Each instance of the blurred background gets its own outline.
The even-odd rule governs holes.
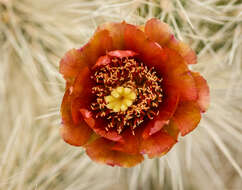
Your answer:
[[[242,73],[242,0],[237,0],[0,0],[0,168],[0,190],[127,190],[242,190]],[[203,118],[198,128],[179,142],[167,155],[158,159],[147,160],[136,167],[129,169],[100,165],[91,161],[85,154],[82,148],[71,146],[63,142],[59,135],[60,119],[60,113],[59,109],[64,91],[65,83],[58,71],[60,59],[68,49],[80,47],[89,40],[98,25],[105,22],[116,21],[126,21],[133,24],[142,24],[148,19],[153,17],[160,18],[172,27],[177,38],[186,42],[198,53],[198,64],[191,67],[195,71],[199,71],[208,81],[211,93],[211,103],[210,108]]]

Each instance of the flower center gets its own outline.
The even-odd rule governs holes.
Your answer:
[[[154,118],[154,116],[158,114],[159,103],[162,102],[162,94],[161,83],[162,79],[158,76],[154,68],[149,68],[142,63],[135,59],[125,57],[127,58],[112,58],[111,63],[97,68],[91,78],[95,81],[96,85],[92,88],[92,92],[96,97],[95,101],[91,104],[91,108],[95,114],[97,119],[98,117],[105,119],[108,123],[105,128],[107,131],[112,130],[116,130],[120,134],[124,130],[129,127],[135,135],[134,129],[142,124],[146,120],[150,120]]]
[[[107,96],[104,98],[107,104],[106,107],[109,109],[113,110],[114,112],[125,111],[127,110],[129,106],[131,106],[136,98],[136,95],[134,91],[133,91],[129,88],[121,87],[121,86],[114,89],[112,90],[111,95]]]

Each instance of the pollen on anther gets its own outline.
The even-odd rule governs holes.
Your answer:
[[[97,69],[91,79],[95,81],[97,85],[92,88],[92,93],[96,96],[96,100],[91,105],[91,109],[93,110],[97,117],[101,117],[106,120],[107,120],[108,124],[105,128],[106,131],[115,130],[120,134],[128,127],[131,129],[133,135],[135,135],[135,129],[143,123],[145,119],[153,119],[158,113],[158,107],[160,102],[162,102],[162,91],[161,84],[162,78],[158,76],[154,68],[149,68],[143,63],[133,58],[112,58],[111,63]]]

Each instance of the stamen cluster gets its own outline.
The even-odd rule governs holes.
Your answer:
[[[95,81],[97,85],[92,88],[92,93],[96,95],[96,100],[91,104],[91,108],[96,114],[96,118],[100,117],[108,119],[108,124],[106,128],[104,128],[108,131],[111,129],[115,129],[120,134],[126,127],[130,127],[133,133],[135,128],[143,123],[145,119],[153,119],[158,113],[158,107],[160,102],[162,102],[162,93],[161,84],[162,80],[157,74],[154,68],[150,68],[150,69],[141,62],[133,58],[129,58],[112,58],[111,63],[104,66],[98,68],[94,73],[91,78]],[[115,110],[109,103],[112,93],[115,93],[117,89],[121,89],[121,88],[134,93],[135,97],[132,104],[128,104],[128,108]]]
[[[110,95],[105,97],[105,100],[107,104],[106,107],[113,110],[114,112],[125,111],[127,110],[129,106],[131,106],[136,98],[136,94],[130,88],[118,87],[112,91]]]

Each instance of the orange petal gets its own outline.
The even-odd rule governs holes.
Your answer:
[[[113,50],[115,51],[111,51],[106,54],[110,55],[108,56],[121,58],[126,57],[132,57],[137,55],[137,53],[133,51],[129,50]]]
[[[84,67],[86,68],[83,68],[76,78],[73,87],[73,94],[75,97],[86,98],[86,99],[92,94],[91,91],[92,86],[96,84],[91,80],[91,73],[89,68],[88,67]]]
[[[159,156],[171,149],[171,147],[177,142],[169,134],[162,130],[160,130],[160,131],[152,135],[148,138],[141,141],[141,145],[140,149],[142,154],[149,154],[147,155],[151,158],[154,157]]]
[[[168,48],[164,48],[162,51],[162,58],[164,63],[166,63],[165,67],[161,65],[162,66],[159,70],[162,72],[163,82],[165,85],[170,86],[180,91],[180,99],[183,101],[194,101],[198,98],[198,94],[196,86],[195,81],[191,73],[183,59],[177,52]]]
[[[129,154],[113,150],[111,150],[112,145],[113,147],[113,142],[103,138],[99,138],[87,146],[86,151],[87,155],[93,160],[100,163],[104,163],[107,164],[111,166],[119,166],[128,168],[136,165],[144,160],[143,156],[141,154],[133,155],[129,155]]]
[[[137,28],[143,32],[145,32],[145,25],[140,25],[136,26]]]
[[[110,33],[106,30],[97,30],[94,35],[89,42],[80,49],[78,50],[73,49],[66,53],[66,54],[60,63],[60,73],[62,73],[64,77],[67,81],[72,81],[77,75],[85,66],[89,66],[91,68],[96,62],[99,57],[105,55],[107,50],[108,51],[112,50],[113,46],[112,39],[109,34]]]
[[[99,26],[98,30],[106,30],[108,31],[110,36],[111,36],[113,42],[113,46],[112,50],[123,50],[124,48],[124,30],[126,23],[124,22],[120,23],[106,23]]]
[[[175,123],[177,124],[182,136],[184,136],[196,128],[199,123],[201,118],[200,109],[196,102],[194,102],[188,101],[190,102],[180,102],[180,103],[173,117]]]
[[[72,99],[71,92],[72,92],[71,88],[68,88],[65,92],[62,102],[61,106],[61,110],[62,122],[65,124],[71,123],[73,122],[71,114],[71,103]]]
[[[124,32],[125,48],[128,50],[133,50],[133,51],[138,53],[138,55],[137,57],[141,59],[145,64],[152,67],[158,64],[162,64],[161,61],[161,46],[160,48],[159,44],[155,43],[148,39],[145,35],[145,33],[140,30],[135,26],[134,25],[126,24],[125,30]]]
[[[80,50],[72,49],[68,51],[61,60],[60,63],[60,73],[63,74],[64,78],[68,81],[73,82],[73,79],[76,77],[80,70],[86,66],[87,66],[87,62],[86,64],[82,59],[81,55],[81,51]]]
[[[71,145],[80,146],[84,145],[88,140],[89,139],[91,134],[92,134],[92,131],[84,121],[80,121],[78,125],[75,125],[73,122],[71,114],[71,98],[70,91],[71,90],[67,89],[63,98],[62,105],[61,105],[62,125],[60,129],[61,135],[64,140],[65,141]]]
[[[171,119],[169,122],[170,123],[166,125],[161,129],[163,130],[167,133],[172,137],[173,137],[173,138],[176,142],[178,139],[179,132],[180,132],[177,124]]]
[[[174,36],[173,36],[170,41],[166,44],[166,46],[178,52],[185,60],[187,64],[196,64],[197,62],[197,58],[196,53],[189,47],[190,46],[178,40],[176,40]]]
[[[177,107],[177,106],[179,99],[179,92],[176,90],[172,88],[165,87],[164,90],[163,100],[159,108],[159,115],[157,116],[152,120],[148,122],[147,127],[146,125],[142,135],[144,139],[148,138],[151,135],[162,129],[163,126],[169,122],[169,120],[173,115]]]
[[[146,22],[145,28],[145,32],[148,37],[153,41],[158,43],[159,44],[163,47],[168,47],[176,51],[183,57],[187,64],[195,64],[197,63],[197,59],[196,54],[188,45],[180,41],[176,40],[170,27],[165,23],[157,19],[153,18]]]
[[[61,126],[60,131],[61,135],[65,142],[66,142],[71,145],[77,146],[81,146],[88,142],[89,139],[91,134],[92,134],[92,131],[83,120],[82,122],[75,126],[76,125],[67,125],[65,124]]]
[[[204,112],[208,109],[210,100],[209,93],[209,89],[208,85],[206,81],[200,74],[196,72],[192,72],[192,76],[194,77],[197,89],[198,89],[198,98],[197,102],[202,112]]]
[[[155,18],[151,18],[153,19],[148,20],[145,25],[145,32],[148,37],[153,41],[157,42],[158,43],[162,46],[168,42],[171,39],[172,35],[172,31],[170,27],[166,23],[162,22],[159,20]]]
[[[86,63],[87,62],[90,67],[91,67],[95,64],[99,57],[105,55],[107,51],[109,51],[113,49],[113,44],[112,39],[109,34],[109,31],[105,30],[100,30],[98,29],[95,33],[93,37],[91,39],[84,47],[80,49],[82,53],[83,59]]]
[[[118,134],[115,130],[111,130],[111,129],[108,131],[105,130],[105,126],[106,128],[108,124],[107,123],[104,119],[98,118],[94,118],[93,113],[90,111],[86,109],[81,109],[80,112],[82,114],[83,118],[89,126],[90,127],[92,128],[95,133],[103,137],[112,141],[121,141],[122,143],[123,139],[122,136]]]

